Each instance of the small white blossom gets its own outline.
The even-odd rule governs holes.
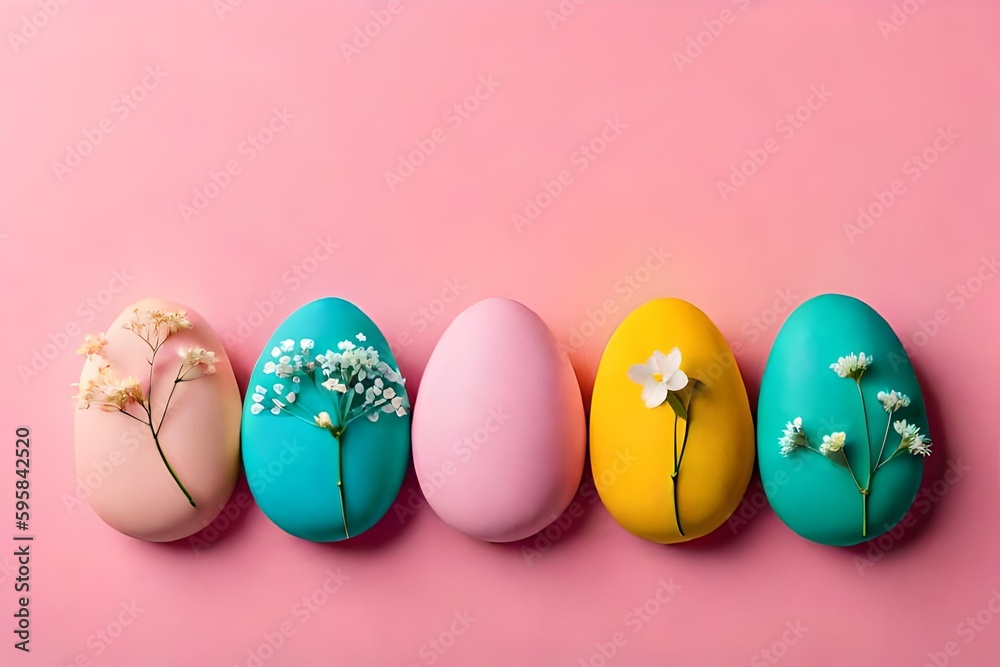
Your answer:
[[[328,412],[323,411],[314,417],[314,420],[317,426],[324,428],[331,429],[333,428],[333,424],[330,416]]]
[[[332,392],[345,393],[347,389],[346,385],[341,382],[335,378],[331,378],[322,383],[323,387]]]
[[[362,333],[358,333],[356,337],[356,339],[360,342],[364,342],[367,340],[366,336]]]
[[[355,349],[355,344],[348,340],[345,340],[338,343],[338,348],[342,351],[350,351]]]
[[[808,441],[805,435],[802,431],[802,421],[801,417],[796,417],[795,419],[786,423],[783,433],[783,437],[779,438],[780,452],[782,456],[787,456],[798,447],[806,445]]]
[[[303,352],[306,352],[313,349],[315,343],[313,339],[304,338],[300,340],[300,347]]]
[[[852,353],[839,358],[837,362],[830,365],[830,367],[839,377],[846,378],[858,379],[873,362],[873,358],[869,355],[863,352],[856,354]]]
[[[634,382],[643,386],[641,397],[647,408],[655,408],[663,404],[666,400],[670,391],[677,392],[688,385],[688,377],[680,368],[682,357],[680,350],[675,347],[666,355],[657,349],[645,364],[632,365],[627,372],[628,378]]]
[[[820,452],[825,455],[828,455],[832,453],[840,452],[844,447],[846,439],[846,434],[843,432],[835,432],[831,434],[823,436],[823,442],[820,446]]]
[[[883,408],[887,413],[891,414],[895,411],[910,405],[910,398],[905,394],[893,390],[889,392],[879,391],[877,397]]]
[[[910,454],[924,456],[930,455],[932,443],[931,439],[920,433],[919,427],[904,420],[900,420],[893,423],[895,431],[901,436],[900,449],[906,448]]]
[[[291,339],[285,339],[279,343],[281,352],[287,353],[293,351],[295,347],[295,341]]]

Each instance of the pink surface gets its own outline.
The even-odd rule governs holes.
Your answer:
[[[1000,651],[996,330],[1000,326],[997,217],[1000,9],[995,3],[587,2],[560,19],[558,2],[470,3],[385,2],[269,4],[214,2],[67,4],[48,20],[34,1],[2,4],[0,263],[5,287],[3,417],[9,485],[15,425],[29,425],[33,434],[32,653],[12,650],[12,556],[0,556],[0,660],[6,665],[252,664],[262,652],[268,665],[338,664],[539,665],[623,664],[803,664],[989,664]],[[74,491],[71,387],[81,367],[72,350],[83,331],[107,325],[126,304],[148,295],[176,298],[202,313],[222,337],[242,384],[268,333],[299,304],[334,293],[360,304],[394,343],[418,401],[421,370],[442,329],[467,305],[494,294],[517,299],[539,313],[569,350],[588,401],[602,346],[628,311],[656,296],[677,295],[702,308],[732,342],[754,401],[770,343],[788,306],[825,290],[852,293],[870,302],[906,340],[930,404],[935,450],[912,522],[870,548],[828,549],[798,539],[765,507],[759,481],[753,480],[737,521],[698,543],[670,548],[644,542],[621,530],[598,504],[589,479],[552,537],[503,546],[476,542],[443,525],[420,499],[411,473],[395,511],[367,535],[343,545],[312,545],[282,534],[249,501],[242,481],[223,521],[192,542],[151,545],[115,533],[87,508],[67,512],[63,496]],[[372,11],[387,25],[363,40]],[[89,154],[55,169],[77,143]],[[10,486],[0,492],[2,515],[11,519]]]
[[[419,486],[431,509],[448,524],[470,536],[493,542],[510,542],[530,537],[552,523],[570,504],[579,487],[586,453],[586,425],[580,389],[570,361],[538,315],[514,300],[493,298],[480,301],[462,312],[442,335],[425,369],[418,400],[413,407],[412,438],[413,464]]]

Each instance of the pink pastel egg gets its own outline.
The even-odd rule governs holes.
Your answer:
[[[175,302],[147,298],[125,309],[106,332],[107,344],[99,355],[85,361],[80,383],[98,376],[100,366],[107,361],[118,378],[137,377],[145,400],[150,396],[150,347],[138,336],[122,326],[133,317],[133,310],[185,310],[192,327],[168,336],[156,355],[152,375],[152,421],[159,427],[157,436],[165,456],[181,484],[176,483],[156,448],[150,426],[113,409],[106,411],[95,404],[75,411],[76,497],[85,498],[99,517],[116,530],[137,538],[158,542],[176,540],[197,532],[216,517],[232,493],[238,476],[241,399],[234,373],[218,336],[199,314]],[[174,382],[184,362],[179,351],[193,347],[215,352],[214,374],[206,374],[204,364],[192,369],[179,384]],[[131,405],[128,412],[148,421],[140,405]],[[165,404],[167,412],[159,426]]]
[[[571,363],[542,320],[523,304],[507,299],[493,298],[478,302],[460,314],[442,335],[426,367],[414,406],[412,429],[413,457],[418,480],[429,505],[444,522],[462,532],[485,541],[508,542],[531,536],[556,519],[571,502],[580,482],[586,451],[585,415],[579,386]]]

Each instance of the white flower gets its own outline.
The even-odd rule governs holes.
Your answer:
[[[281,351],[279,347],[273,347],[271,351],[271,355],[273,358],[277,358],[281,356]]]
[[[323,411],[314,417],[314,420],[317,426],[324,428],[331,429],[333,428],[333,424],[330,416],[328,412]]]
[[[796,417],[795,419],[786,423],[782,436],[779,440],[781,456],[787,456],[796,448],[807,444],[807,439],[802,430],[802,421],[801,417]]]
[[[285,353],[292,352],[294,349],[295,344],[294,340],[290,339],[286,339],[280,342],[280,350]]]
[[[885,411],[891,414],[895,411],[910,405],[910,398],[905,394],[893,390],[889,392],[879,391],[877,397]]]
[[[312,339],[305,338],[300,340],[300,347],[303,352],[305,352],[313,349],[314,345],[314,340]]]
[[[203,366],[202,372],[207,375],[214,374],[216,369],[214,365],[216,362],[215,353],[199,347],[179,348],[178,353],[184,363],[192,368]]]
[[[820,446],[820,452],[825,455],[841,451],[845,445],[846,435],[844,432],[835,432],[831,434],[823,436],[823,442]]]
[[[913,455],[927,456],[931,453],[930,448],[933,444],[931,439],[920,433],[919,427],[914,424],[910,424],[904,420],[900,420],[893,423],[895,431],[901,436],[901,441],[898,449],[906,448]]]
[[[830,367],[839,377],[846,378],[858,379],[873,361],[872,357],[862,352],[856,355],[852,352],[846,356],[840,357],[837,362],[830,365]]]
[[[86,335],[84,341],[76,351],[76,354],[89,356],[100,354],[103,349],[108,343],[107,339],[104,333],[100,333],[95,335],[89,334]]]
[[[348,340],[345,340],[338,343],[338,348],[342,351],[349,351],[355,349],[354,343]]]
[[[262,369],[263,373],[268,374],[275,374],[277,366],[273,361],[267,361],[264,365]]]
[[[366,336],[362,333],[358,333],[356,337],[356,339],[360,342],[364,342],[367,340]]]
[[[894,430],[904,438],[911,438],[917,433],[917,426],[910,424],[905,420],[898,420],[893,423]]]
[[[628,370],[627,374],[630,380],[643,386],[642,397],[647,408],[656,408],[665,402],[670,391],[678,391],[686,386],[688,382],[688,377],[680,368],[682,354],[676,346],[666,356],[657,349],[645,364],[632,365]]]
[[[347,386],[335,378],[331,378],[322,383],[323,387],[332,392],[346,393]]]
[[[919,455],[925,457],[931,455],[931,447],[932,443],[930,439],[917,432],[914,437],[913,441],[909,444],[908,449],[909,453],[913,455]]]

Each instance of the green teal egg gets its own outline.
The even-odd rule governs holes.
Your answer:
[[[757,431],[758,461],[770,504],[783,522],[802,537],[823,544],[845,547],[879,537],[903,519],[915,499],[923,474],[923,458],[905,448],[871,475],[885,439],[883,461],[899,447],[903,437],[894,429],[894,421],[903,420],[918,427],[923,437],[929,434],[923,395],[905,348],[886,321],[868,305],[855,298],[829,293],[809,300],[793,311],[780,329],[767,362],[760,389]],[[787,423],[798,417],[802,419],[801,431],[812,448],[821,449],[823,436],[843,432],[846,436],[842,451],[858,484],[844,466],[834,464],[840,454],[822,454],[800,445],[782,456],[780,442]],[[841,377],[829,367],[847,354],[863,352],[873,359],[860,376],[860,392],[856,379]],[[911,402],[890,415],[876,395],[892,390],[906,394]],[[868,489],[867,503],[859,489]]]
[[[249,380],[242,416],[242,456],[251,492],[266,516],[284,531],[301,538],[319,542],[344,540],[368,530],[389,510],[404,480],[410,453],[410,415],[380,412],[377,422],[363,416],[351,422],[339,437],[309,418],[325,411],[335,416],[339,400],[345,400],[351,390],[339,395],[322,387],[321,379],[310,382],[300,379],[297,396],[289,412],[272,413],[254,406],[257,402],[270,408],[272,399],[283,394],[274,391],[274,384],[281,384],[287,392],[292,383],[264,370],[267,363],[276,361],[271,352],[288,338],[296,342],[296,353],[301,339],[314,340],[311,358],[328,350],[338,351],[338,342],[351,341],[358,346],[372,346],[391,369],[399,371],[387,341],[372,320],[353,304],[340,298],[324,298],[302,306],[277,327],[262,351]],[[255,398],[258,386],[268,390],[262,401]],[[396,384],[405,405],[409,405],[404,388]]]

